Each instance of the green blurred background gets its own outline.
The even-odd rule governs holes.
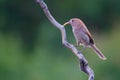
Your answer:
[[[86,74],[79,70],[79,62],[75,55],[68,49],[62,45],[61,36],[61,35],[60,31],[51,24],[44,14],[43,11],[39,5],[35,0],[0,0],[0,80],[87,80],[88,76]],[[79,18],[83,20],[94,37],[97,45],[100,49],[106,56],[108,60],[104,61],[100,60],[96,54],[91,50],[93,49],[86,49],[83,53],[86,58],[89,62],[90,67],[94,70],[95,74],[95,80],[120,80],[120,41],[120,0],[45,0],[52,14],[56,19],[58,21],[62,24],[72,18],[75,17]],[[71,31],[71,27],[66,27],[67,34],[68,38],[68,41],[74,44],[75,44],[74,36],[73,35]]]

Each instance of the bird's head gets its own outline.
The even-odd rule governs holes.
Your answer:
[[[67,22],[62,25],[65,26],[69,24],[73,27],[81,26],[85,24],[78,18],[73,18],[71,19]]]

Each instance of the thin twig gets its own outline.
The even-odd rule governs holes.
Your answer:
[[[47,6],[43,0],[36,0],[39,4],[43,10],[45,14],[49,20],[55,27],[59,29],[62,35],[62,41],[63,45],[70,49],[78,58],[80,62],[80,69],[84,72],[89,75],[89,79],[87,80],[94,80],[94,74],[93,70],[89,67],[88,62],[80,51],[78,50],[77,49],[74,45],[68,42],[67,39],[66,32],[64,26],[57,22],[53,16],[51,14]]]

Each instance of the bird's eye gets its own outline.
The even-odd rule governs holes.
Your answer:
[[[74,20],[71,20],[71,22],[74,22]]]

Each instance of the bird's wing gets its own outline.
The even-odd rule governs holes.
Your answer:
[[[94,41],[92,36],[86,26],[83,28],[83,30],[88,36],[90,40],[90,43],[94,44]]]

